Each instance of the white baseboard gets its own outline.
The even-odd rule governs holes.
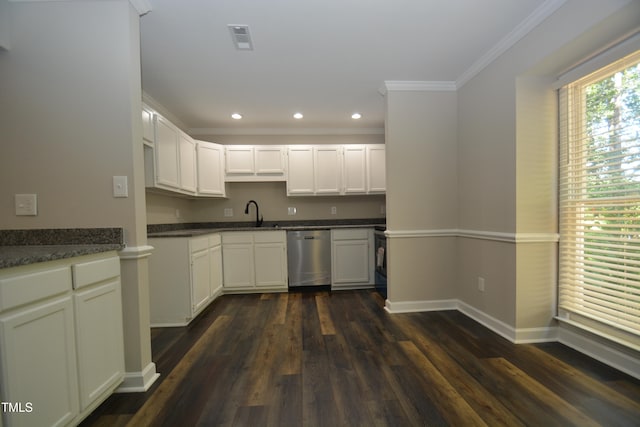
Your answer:
[[[119,393],[146,392],[158,378],[160,374],[156,372],[156,368],[155,363],[151,362],[141,372],[126,372],[122,384],[114,392]]]
[[[621,371],[640,380],[640,359],[621,352],[613,348],[592,339],[588,337],[574,332],[565,328],[558,327],[558,337],[557,341],[580,352]]]
[[[454,310],[458,308],[457,304],[457,300],[446,300],[424,301],[391,302],[388,298],[385,303],[385,310],[390,313],[398,313],[421,312],[431,311]]]

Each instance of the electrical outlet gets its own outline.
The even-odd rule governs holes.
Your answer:
[[[337,213],[337,208],[336,206],[332,206],[331,209],[331,213],[332,215],[336,215]]]
[[[224,208],[224,217],[233,217],[233,208]]]
[[[297,211],[298,210],[294,207],[288,207],[288,215],[296,215]]]
[[[177,210],[176,208],[175,213],[176,218],[180,218],[181,214],[180,210],[178,208]]]
[[[478,289],[480,292],[484,292],[485,290],[485,279],[481,277],[478,277]]]

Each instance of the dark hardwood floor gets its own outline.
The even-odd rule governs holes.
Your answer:
[[[640,426],[640,382],[560,344],[514,345],[457,311],[389,315],[383,310],[383,299],[373,291],[346,291],[251,295],[227,295],[219,298],[188,327],[152,329],[153,360],[162,376],[147,393],[113,395],[84,422],[84,426],[319,426],[361,426],[476,425],[499,426]]]

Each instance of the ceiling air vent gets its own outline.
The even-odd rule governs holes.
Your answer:
[[[249,28],[247,25],[228,25],[229,29],[231,33],[232,39],[235,45],[237,50],[252,50],[253,48],[250,35]]]

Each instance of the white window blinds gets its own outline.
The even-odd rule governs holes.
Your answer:
[[[561,88],[560,93],[560,198],[559,314],[561,318],[635,348],[640,348],[640,65],[640,51]]]

